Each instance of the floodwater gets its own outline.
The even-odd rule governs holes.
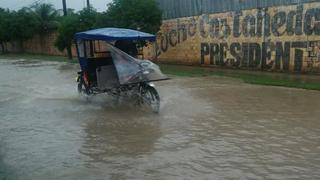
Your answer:
[[[0,60],[0,179],[69,179],[221,179],[320,179],[320,91],[315,91],[244,84],[240,81],[228,78],[218,77],[190,78],[174,78],[168,81],[158,82],[157,85],[162,101],[160,114],[154,114],[132,106],[128,102],[114,107],[110,98],[102,95],[97,96],[88,102],[77,95],[75,77],[78,66],[59,63],[16,60]]]

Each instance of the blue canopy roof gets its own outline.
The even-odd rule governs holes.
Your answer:
[[[156,40],[156,36],[151,34],[134,30],[121,28],[99,28],[101,29],[96,29],[83,32],[76,33],[75,35],[75,39],[95,40],[115,41],[118,40],[143,40],[154,41]]]

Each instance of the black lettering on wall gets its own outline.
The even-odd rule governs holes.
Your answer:
[[[316,9],[311,9],[307,10],[306,15],[305,13],[305,18],[304,31],[306,35],[312,35],[314,33],[316,35],[320,35],[320,9],[318,8]]]
[[[175,47],[176,46],[178,42],[177,37],[177,31],[175,30],[171,30],[169,33],[169,42],[172,47]]]
[[[261,60],[261,48],[259,44],[257,43],[250,43],[249,46],[249,67],[256,67],[260,64]]]
[[[220,25],[219,20],[217,19],[211,19],[209,23],[210,24],[210,28],[209,30],[211,39],[212,38],[219,37]]]
[[[204,64],[205,62],[205,56],[209,55],[210,51],[209,53],[210,49],[209,51],[209,44],[207,43],[201,43],[201,59],[200,64]]]
[[[160,43],[161,47],[161,49],[164,53],[165,52],[168,50],[168,35],[167,34],[163,34],[161,37]]]
[[[302,35],[303,33],[302,28],[303,30],[302,22],[303,24],[303,5],[301,5],[297,7],[296,23],[295,30],[295,34],[298,35]]]
[[[188,34],[191,38],[192,37],[196,34],[197,28],[197,24],[195,18],[191,18],[190,22],[188,26]]]
[[[234,66],[239,66],[242,58],[241,44],[239,43],[232,43],[230,46],[230,52],[233,57],[235,57],[236,61],[235,60]]]
[[[278,13],[274,15],[272,22],[272,32],[274,35],[275,36],[280,36],[284,35],[285,31],[285,29],[283,32],[279,32],[280,28],[284,25],[285,25],[286,21],[286,13],[284,12],[278,12]]]
[[[178,43],[180,43],[186,40],[187,40],[187,32],[186,25],[184,24],[180,24],[179,18],[177,21],[178,31]]]
[[[272,66],[272,64],[267,64],[267,61],[270,60],[271,60],[272,51],[274,51],[274,44],[270,42],[263,42],[262,45],[262,51],[261,64],[261,68],[264,69],[270,69]]]
[[[295,48],[295,52],[294,55],[295,53],[294,64],[294,71],[300,72],[302,68],[303,63],[304,51],[298,48],[306,48],[308,44],[306,43],[308,42],[292,42],[291,48]]]
[[[277,42],[276,45],[276,51],[275,64],[275,68],[279,70],[281,69],[281,63],[282,65],[282,70],[289,70],[290,52],[290,42],[285,42],[284,48],[282,42]]]
[[[203,15],[200,20],[199,27],[200,31],[200,35],[204,38],[207,38],[208,36],[208,32],[206,32],[205,27],[206,21],[208,21],[208,15]]]
[[[294,71],[299,72],[301,71],[302,67],[303,54],[303,50],[299,49],[295,49],[295,53],[294,66]]]
[[[320,8],[316,8],[318,9],[315,9],[315,18],[314,27],[314,31],[315,35],[320,35]]]
[[[236,12],[235,15],[233,25],[233,36],[236,37],[240,37],[241,34],[240,29],[241,29],[240,26],[240,16],[242,16],[242,12],[240,11],[241,12]]]
[[[242,30],[245,37],[250,37],[248,36],[254,37],[255,35],[255,21],[256,21],[254,16],[250,15],[249,15],[245,17],[243,21],[242,28],[243,26],[243,30]]]
[[[261,37],[262,35],[262,30],[264,17],[263,14],[264,12],[260,9],[259,8],[257,15],[257,24],[256,22],[257,26],[256,31],[256,36]]]
[[[221,22],[221,26],[224,28],[221,28],[225,30],[223,30],[223,34],[224,38],[227,38],[231,33],[231,29],[227,22],[227,19],[222,19]]]
[[[249,52],[249,43],[242,43],[242,51],[243,57],[241,63],[241,67],[246,67],[248,66]]]
[[[228,45],[227,43],[221,43],[220,46],[220,51],[219,55],[220,53],[220,58],[218,62],[215,63],[218,65],[224,65],[224,60],[227,55]]]
[[[219,48],[219,44],[213,43],[211,43],[210,46],[210,64],[212,65],[217,63],[215,62],[219,62],[219,53],[220,49]]]
[[[291,7],[285,8],[285,12],[273,7],[269,13],[268,8],[258,8],[253,15],[251,11],[247,11],[225,14],[222,19],[216,15],[209,17],[209,15],[203,15],[198,18],[192,17],[188,20],[177,20],[177,25],[173,27],[175,29],[167,30],[172,27],[170,21],[168,26],[162,27],[166,33],[159,36],[156,46],[156,54],[159,55],[163,52],[167,52],[169,47],[174,47],[192,37],[197,36],[193,41],[198,41],[198,36],[200,40],[207,39],[201,45],[201,63],[219,65],[230,65],[242,67],[260,67],[264,69],[274,68],[280,70],[288,70],[292,67],[295,71],[301,71],[303,64],[303,52],[308,52],[310,57],[314,50],[306,49],[305,42],[280,42],[284,38],[276,38],[285,35],[291,36],[300,41],[304,39],[313,41],[318,40],[318,35],[320,35],[320,8],[316,6],[312,9],[303,9],[312,7],[313,6],[296,5],[294,10]],[[318,56],[314,55],[310,61],[316,61]],[[222,39],[231,36],[235,37],[230,39]],[[266,41],[268,42],[256,43],[254,42]],[[224,43],[217,43],[220,42],[227,42],[230,44]],[[229,55],[234,56],[227,59]],[[279,42],[271,42],[275,40]],[[258,37],[252,39],[251,37]],[[272,14],[276,11],[275,15]]]
[[[305,15],[305,18],[304,31],[306,35],[312,35],[313,33],[312,20],[314,13],[314,9],[311,9],[307,10],[307,11]]]
[[[296,35],[302,35],[302,20],[303,6],[301,5],[302,6],[298,6],[296,11],[290,11],[287,16],[286,28],[287,32],[288,35],[291,36],[295,34]]]
[[[265,9],[264,18],[264,35],[265,37],[269,37],[271,34],[271,20],[270,16],[267,12],[267,8]]]
[[[287,34],[290,36],[294,35],[295,31],[293,25],[294,27],[294,19],[296,15],[296,12],[294,11],[292,11],[288,13],[287,20],[287,24],[286,28],[287,30]]]

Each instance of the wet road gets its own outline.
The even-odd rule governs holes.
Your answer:
[[[0,60],[0,179],[160,179],[320,179],[320,92],[296,89],[262,86],[245,84],[237,80],[220,77],[194,78],[174,78],[173,80],[156,83],[162,99],[161,113],[157,115],[134,107],[126,103],[114,107],[107,96],[97,96],[89,103],[78,97],[76,92],[75,73],[78,69],[73,65],[49,62],[12,61]]]

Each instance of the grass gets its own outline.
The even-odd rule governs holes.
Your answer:
[[[75,57],[73,60],[70,60],[66,57],[62,56],[58,56],[42,55],[37,54],[23,53],[19,54],[13,53],[8,53],[6,54],[2,54],[1,53],[0,58],[5,59],[17,59],[34,60],[41,60],[48,61],[63,62],[76,63],[78,62]]]
[[[161,68],[164,73],[179,76],[193,77],[210,76],[221,76],[235,78],[240,79],[246,83],[263,85],[276,86],[290,87],[295,88],[299,88],[313,90],[320,90],[320,76],[314,75],[310,75],[292,74],[269,72],[238,70],[219,69],[215,68],[197,67],[182,66],[172,65],[161,65]]]
[[[263,85],[288,87],[315,90],[320,90],[320,76],[314,75],[289,74],[285,73],[275,73],[256,71],[237,70],[223,69],[203,67],[185,66],[179,65],[168,65],[160,64],[161,69],[163,73],[171,75],[189,77],[215,76],[221,76],[239,79],[246,83]],[[0,59],[16,59],[37,60],[54,61],[61,62],[76,63],[78,62],[75,57],[73,60],[69,60],[65,57],[61,56],[50,56],[46,55],[26,54],[6,54],[4,55],[0,55]]]

